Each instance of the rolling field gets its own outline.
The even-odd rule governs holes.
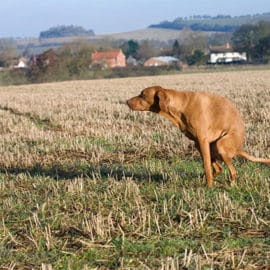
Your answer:
[[[156,114],[130,111],[125,103],[126,99],[139,93],[143,88],[153,85],[160,85],[166,88],[209,91],[226,96],[236,103],[243,116],[246,126],[246,136],[245,151],[256,156],[270,158],[270,70],[177,75],[103,80],[81,81],[20,86],[0,87],[0,269],[172,269],[270,269],[270,169],[268,165],[257,164],[240,159],[233,160],[238,174],[236,186],[231,187],[227,168],[214,182],[214,188],[208,189],[204,178],[201,160],[192,143],[167,120]]]

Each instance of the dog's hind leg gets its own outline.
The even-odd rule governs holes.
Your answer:
[[[236,177],[236,171],[232,163],[232,159],[237,153],[242,146],[242,141],[237,134],[232,133],[230,134],[226,134],[225,136],[218,140],[216,144],[218,153],[222,160],[224,161],[228,168],[230,173],[230,177],[232,181],[235,181]]]

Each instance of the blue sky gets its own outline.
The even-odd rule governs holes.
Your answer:
[[[270,12],[270,0],[1,0],[0,7],[0,37],[37,37],[40,31],[44,31],[53,26],[62,25],[75,25],[84,27],[86,29],[92,29],[97,34],[113,33],[130,31],[145,28],[151,24],[158,23],[165,20],[172,20],[178,17],[182,17],[194,15],[216,15],[220,14],[232,16]]]

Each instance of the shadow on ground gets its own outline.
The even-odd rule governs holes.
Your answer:
[[[138,169],[130,168],[122,164],[113,164],[106,163],[97,165],[89,164],[85,165],[83,168],[79,166],[68,166],[60,164],[53,165],[44,167],[39,164],[33,166],[28,168],[16,167],[4,168],[0,168],[0,173],[5,174],[14,174],[12,175],[26,174],[32,177],[49,177],[53,179],[58,181],[65,180],[72,180],[76,178],[83,177],[93,178],[98,179],[104,179],[113,178],[119,181],[126,178],[132,178],[138,181],[147,181],[162,182],[167,181],[169,177],[168,173],[164,172],[160,173],[152,172],[146,166],[142,166]],[[197,178],[202,176],[196,171],[183,171],[179,169],[175,172],[180,178],[187,179],[192,179]]]

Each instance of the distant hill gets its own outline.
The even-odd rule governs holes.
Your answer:
[[[95,34],[93,30],[86,30],[83,28],[79,26],[75,26],[71,25],[70,26],[66,26],[62,25],[64,26],[59,26],[53,27],[45,31],[40,32],[39,39],[56,38],[71,37],[86,36],[94,36]]]
[[[163,42],[167,42],[171,40],[177,40],[175,39],[181,40],[185,38],[187,34],[186,31],[181,31],[173,29],[152,28],[149,28],[145,29],[141,29],[128,32],[117,33],[111,34],[102,35],[98,36],[98,37],[106,39],[121,40],[135,40],[140,42],[146,40],[150,41]]]
[[[233,17],[229,15],[220,15],[213,17],[206,15],[200,16],[202,15],[192,16],[193,17],[178,18],[172,21],[165,21],[158,24],[153,24],[148,27],[150,28],[176,29],[178,30],[187,29],[187,28],[196,31],[204,31],[209,32],[207,31],[218,32],[233,32],[238,29],[241,25],[246,24],[255,24],[261,21],[270,21],[270,12],[262,14],[250,15],[237,16]]]

